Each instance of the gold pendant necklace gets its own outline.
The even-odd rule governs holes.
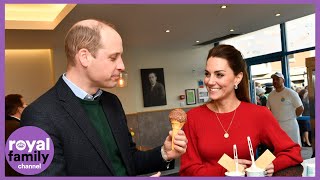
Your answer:
[[[235,116],[236,112],[237,109],[235,109],[233,116],[229,125],[226,131],[222,124],[218,116],[215,111],[213,111],[215,114],[221,126],[225,133],[224,134],[224,138],[228,139],[227,138],[229,137],[229,133],[228,132],[229,128],[230,128]]]

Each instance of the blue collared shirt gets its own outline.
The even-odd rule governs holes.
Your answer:
[[[69,87],[76,96],[81,99],[93,101],[94,99],[98,97],[102,94],[102,90],[100,89],[93,95],[91,95],[86,92],[72,82],[68,79],[67,80],[66,73],[64,73],[62,77],[62,78],[64,81]]]

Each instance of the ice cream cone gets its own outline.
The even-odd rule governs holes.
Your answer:
[[[172,121],[171,119],[172,131],[172,150],[174,150],[174,138],[175,136],[178,132],[183,126],[185,123],[186,122],[181,122],[177,120],[173,119]]]
[[[178,108],[173,110],[169,113],[169,119],[172,126],[172,150],[174,150],[174,139],[178,132],[183,126],[185,123],[187,119],[187,115],[186,114],[183,110]]]

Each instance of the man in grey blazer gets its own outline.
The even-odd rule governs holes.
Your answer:
[[[28,106],[23,112],[21,120],[22,126],[36,126],[46,131],[52,139],[54,144],[54,157],[50,166],[39,175],[61,176],[132,176],[164,170],[170,161],[185,153],[187,146],[187,138],[181,129],[174,140],[174,150],[171,150],[171,131],[163,145],[145,152],[137,150],[128,130],[125,113],[117,96],[100,89],[115,87],[120,74],[125,68],[121,57],[123,50],[121,37],[110,23],[90,19],[78,22],[70,29],[65,38],[65,49],[67,57],[67,71],[60,78],[55,86]]]

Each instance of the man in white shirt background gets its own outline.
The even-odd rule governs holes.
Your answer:
[[[303,105],[298,95],[298,93],[289,88],[284,87],[284,78],[283,73],[277,72],[271,76],[273,81],[273,85],[275,89],[269,94],[267,103],[267,107],[270,109],[282,128],[291,138],[295,142],[301,145],[301,140],[300,136],[298,123],[296,117],[300,116],[304,110]]]

